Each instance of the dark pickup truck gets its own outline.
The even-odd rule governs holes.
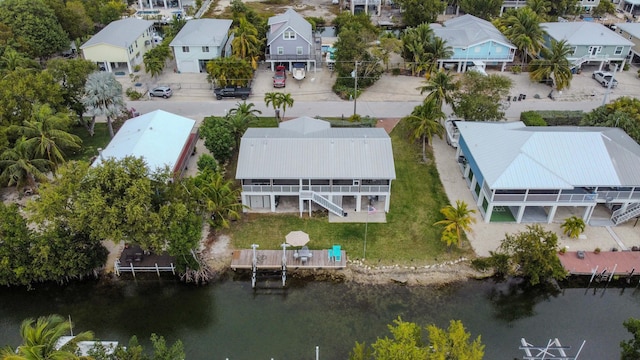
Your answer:
[[[214,91],[215,97],[219,100],[223,98],[242,98],[240,99],[245,100],[250,96],[251,92],[251,88],[240,87],[230,86],[226,86],[228,87],[216,88]]]

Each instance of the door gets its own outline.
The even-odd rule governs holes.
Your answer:
[[[589,49],[589,54],[592,56],[598,55],[600,47],[598,46],[590,46]]]

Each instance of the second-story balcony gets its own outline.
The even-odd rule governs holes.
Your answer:
[[[308,54],[299,55],[295,54],[266,54],[266,60],[271,61],[301,61],[314,60],[316,55]]]
[[[324,194],[329,193],[351,193],[355,194],[362,193],[369,193],[373,194],[380,193],[388,193],[390,189],[390,185],[306,185],[302,186],[298,185],[242,185],[242,192],[259,192],[285,194],[297,194],[301,191],[311,191]]]

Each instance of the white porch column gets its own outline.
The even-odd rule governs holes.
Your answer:
[[[483,201],[486,197],[483,191],[480,191],[480,195],[479,193],[478,198],[476,204],[479,207],[481,207]],[[475,189],[473,189],[472,190],[475,194]],[[490,202],[488,199],[487,202]]]
[[[357,195],[356,198],[356,207],[355,211],[358,212],[362,211],[361,210],[361,200],[362,196],[361,195]]]
[[[275,200],[275,196],[274,194],[270,194],[270,204],[271,212],[276,212]]]
[[[247,200],[247,196],[243,193],[241,193],[241,200],[243,207],[242,211],[243,213],[247,213],[249,209],[249,205]]]
[[[113,70],[111,66],[111,63],[107,61],[105,62],[106,68],[106,69],[108,72],[112,72]]]
[[[167,1],[165,0],[163,0],[165,10],[166,9],[168,9]]]
[[[304,200],[302,200],[299,196],[299,211],[300,215],[298,216],[302,217],[303,213],[304,204]]]
[[[493,209],[493,205],[491,204],[489,204],[486,211],[485,215],[484,220],[485,223],[489,223],[490,221]]]
[[[525,205],[521,205],[520,207],[519,205],[519,209],[517,214],[516,223],[521,223],[523,217],[525,212],[526,207]]]
[[[506,62],[504,62],[502,63],[501,72],[504,72],[506,68]]]
[[[148,0],[149,8],[152,9],[153,9],[153,4],[152,0]]]
[[[144,8],[143,3],[143,1],[142,0],[138,0],[138,4],[140,9],[143,9]]]
[[[588,223],[589,220],[594,208],[595,208],[595,204],[594,206],[588,206],[586,207],[584,212],[582,218],[585,223]]]
[[[551,224],[555,216],[556,211],[558,206],[557,205],[553,205],[551,209],[547,219],[547,223]]]
[[[133,72],[133,67],[131,65],[131,59],[129,58],[127,58],[127,66],[129,74],[132,74]]]

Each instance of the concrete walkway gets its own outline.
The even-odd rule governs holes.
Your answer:
[[[473,231],[467,235],[471,245],[478,256],[489,256],[489,252],[497,250],[506,233],[514,233],[526,230],[526,224],[504,223],[485,223],[472,196],[471,192],[463,178],[455,158],[455,149],[450,146],[443,140],[435,138],[433,142],[433,148],[436,165],[443,185],[450,202],[454,204],[456,200],[461,200],[467,203],[470,209],[475,209],[477,222],[471,226]],[[540,224],[546,229],[559,234],[559,247],[566,247],[570,252],[579,250],[592,251],[597,247],[606,252],[614,247],[621,251],[634,246],[640,246],[640,226],[634,227],[635,220],[614,227],[596,226],[587,225],[585,232],[577,239],[572,239],[562,234],[560,226],[563,219],[572,215],[581,216],[580,211],[574,208],[559,208],[556,217],[557,221],[551,224]]]

